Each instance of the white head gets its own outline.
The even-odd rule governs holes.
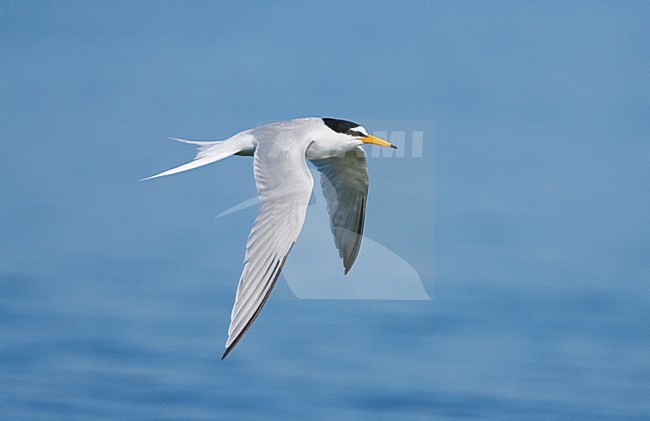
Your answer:
[[[350,121],[330,118],[322,118],[325,125],[332,131],[337,134],[337,137],[342,140],[349,143],[351,147],[357,146],[366,143],[386,147],[396,148],[394,145],[384,140],[371,135],[368,132],[364,127],[356,123]]]

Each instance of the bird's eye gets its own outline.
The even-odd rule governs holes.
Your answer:
[[[366,135],[358,131],[354,130],[349,130],[347,133],[348,135],[358,137],[365,137]]]

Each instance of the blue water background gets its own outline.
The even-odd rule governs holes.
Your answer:
[[[224,2],[0,2],[0,419],[421,419],[425,418],[546,419],[650,419],[650,166],[650,51],[648,47],[650,9],[646,2],[360,2],[231,4]],[[308,115],[327,115],[365,121],[428,121],[423,158],[435,164],[434,173],[423,179],[406,161],[370,159],[372,183],[367,225],[368,236],[417,261],[431,260],[433,269],[420,271],[432,301],[287,300],[283,283],[248,335],[226,360],[220,361],[245,243],[255,210],[215,220],[213,216],[255,194],[249,158],[230,159],[211,167],[150,184],[136,180],[190,159],[192,151],[164,137],[220,138],[257,124]],[[420,186],[429,187],[417,201]]]

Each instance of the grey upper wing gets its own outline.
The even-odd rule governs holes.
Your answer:
[[[345,275],[349,272],[358,254],[362,239],[365,216],[365,208],[369,182],[365,154],[361,147],[357,147],[342,156],[312,161],[321,174],[321,184],[327,203],[331,229],[334,236],[335,244],[343,261]]]
[[[225,352],[222,359],[234,348],[252,325],[265,303],[279,275],[285,261],[302,228],[313,185],[313,179],[305,161],[305,152],[308,142],[289,138],[281,138],[273,142],[259,142],[254,155],[254,171],[257,189],[259,194],[259,212],[247,242],[244,268],[240,278],[232,312]]]

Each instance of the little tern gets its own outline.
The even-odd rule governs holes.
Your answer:
[[[197,146],[197,154],[193,161],[144,179],[146,180],[178,173],[203,166],[234,155],[253,156],[254,177],[259,197],[259,212],[247,241],[243,270],[238,285],[223,358],[227,356],[247,332],[261,311],[303,226],[314,182],[305,160],[311,161],[320,172],[321,185],[327,204],[331,230],[346,274],[351,268],[358,255],[364,227],[366,199],[369,181],[363,144],[372,144],[384,147],[397,148],[390,143],[372,135],[362,126],[351,121],[329,118],[300,118],[266,125],[243,131],[223,141],[195,141],[173,138],[175,140]]]

